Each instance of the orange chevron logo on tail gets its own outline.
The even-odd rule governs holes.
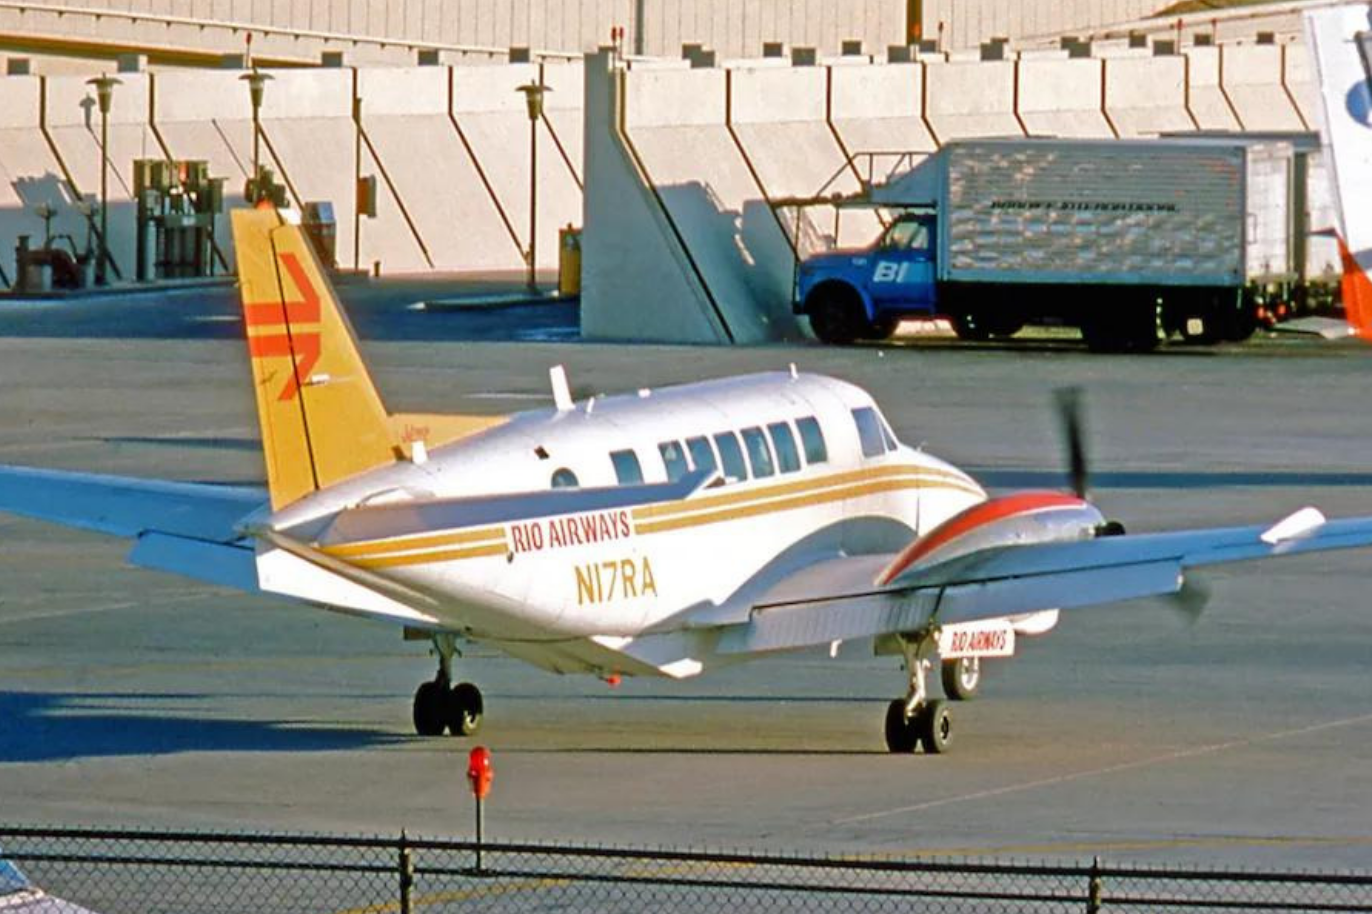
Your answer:
[[[321,355],[321,304],[319,292],[310,280],[295,253],[283,252],[277,257],[280,265],[291,279],[301,296],[300,300],[243,302],[244,316],[249,333],[249,350],[252,358],[284,357],[294,359],[294,370],[288,377],[277,398],[281,401],[292,400],[308,380]],[[280,328],[279,332],[252,333],[267,328]]]

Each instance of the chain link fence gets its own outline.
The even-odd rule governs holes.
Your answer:
[[[408,914],[413,911],[696,912],[706,910],[755,911],[1087,912],[1214,911],[1372,912],[1372,874],[1246,872],[1128,866],[953,862],[926,859],[826,858],[692,851],[581,847],[377,837],[302,836],[0,827],[0,874],[0,910],[22,914],[80,914],[72,905],[100,914],[226,914],[230,912],[309,912],[313,914]]]

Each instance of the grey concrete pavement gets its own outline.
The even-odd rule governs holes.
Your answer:
[[[1230,568],[1209,577],[1214,600],[1194,628],[1152,602],[1079,613],[989,673],[985,699],[958,708],[957,747],[947,757],[890,757],[882,750],[881,714],[904,682],[894,659],[810,654],[755,663],[689,683],[628,680],[616,690],[593,680],[555,677],[503,658],[468,657],[461,670],[486,691],[488,715],[480,740],[495,751],[497,774],[488,831],[497,838],[802,849],[877,854],[918,852],[1372,869],[1372,613],[1364,586],[1372,555],[1344,553]],[[0,515],[0,819],[11,822],[469,834],[472,812],[463,777],[468,741],[410,736],[409,696],[433,668],[422,647],[379,624],[268,602],[122,567],[123,544]],[[1273,519],[1310,502],[1333,514],[1372,513],[1372,427],[1361,394],[1372,353],[1350,344],[1267,343],[1216,352],[1185,350],[1142,358],[1100,357],[1050,346],[1006,351],[934,345],[877,349],[717,349],[533,344],[388,342],[367,344],[382,391],[395,409],[515,410],[546,401],[546,366],[565,361],[576,391],[616,390],[795,363],[868,385],[903,438],[1006,484],[1054,485],[1061,457],[1051,414],[1051,390],[1075,382],[1086,389],[1100,505],[1135,530]],[[241,482],[262,476],[242,344],[221,340],[5,339],[0,342],[0,462]]]

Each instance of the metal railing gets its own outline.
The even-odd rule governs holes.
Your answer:
[[[856,857],[810,857],[684,850],[615,848],[378,837],[319,836],[0,827],[0,859],[14,862],[17,871],[0,866],[0,909],[9,897],[39,890],[102,914],[219,914],[223,912],[331,912],[348,914],[450,910],[665,911],[734,910],[893,911],[897,910],[1118,912],[1137,911],[1372,911],[1372,874],[1292,873],[1087,864],[1011,863]]]

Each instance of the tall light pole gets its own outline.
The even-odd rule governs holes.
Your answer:
[[[100,216],[99,247],[96,269],[96,282],[100,285],[107,285],[108,235],[108,119],[111,108],[113,90],[116,85],[122,84],[121,80],[102,73],[101,76],[87,80],[87,84],[95,87],[101,119],[100,150],[101,158]]]
[[[531,292],[536,291],[537,287],[535,274],[536,266],[537,210],[537,177],[538,173],[537,158],[537,138],[538,124],[543,115],[545,93],[552,91],[551,87],[544,85],[540,76],[539,80],[517,88],[525,97],[530,126],[530,194],[529,239],[527,255],[527,286]]]
[[[246,201],[251,205],[255,205],[262,197],[260,159],[260,142],[261,138],[260,115],[266,82],[274,78],[269,74],[262,73],[255,69],[239,78],[248,83],[252,112],[253,140],[253,169],[250,181],[252,199]]]

